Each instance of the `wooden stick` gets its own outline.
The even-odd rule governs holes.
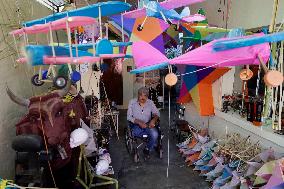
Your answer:
[[[249,147],[245,147],[247,146],[246,144],[250,137],[249,135],[245,141],[244,141],[243,145],[240,142],[240,145],[233,145],[232,148],[228,148],[227,146],[229,142],[233,139],[235,139],[237,140],[241,138],[236,136],[238,136],[237,134],[233,134],[229,139],[225,145],[222,145],[217,142],[216,143],[217,146],[226,154],[231,156],[232,157],[236,157],[241,160],[245,162],[247,162],[250,157],[251,160],[253,155],[254,157],[254,153],[252,154],[248,153],[252,151],[254,152],[257,150],[259,150],[259,140],[257,143],[251,144],[250,143]],[[240,148],[236,151],[234,151],[234,147],[239,147],[237,146],[244,146],[242,147],[244,148]],[[254,150],[250,150],[253,148],[254,146]],[[245,153],[248,152],[247,154]],[[235,142],[234,140],[233,142]],[[236,153],[237,152],[239,153]],[[241,155],[242,154],[244,155]],[[248,160],[245,160],[246,159]]]
[[[283,100],[283,91],[282,84],[281,82],[280,89],[280,93],[279,106],[278,115],[279,113],[278,118],[278,129],[276,130],[280,130],[282,129],[281,126],[282,128],[281,122],[282,124],[282,116]],[[278,70],[283,74],[284,73],[283,70],[283,57],[284,59],[283,52],[283,46],[284,44],[282,40],[281,42],[280,54],[279,61],[279,65],[278,69],[279,68]]]
[[[269,70],[267,66],[265,64],[260,54],[257,55],[257,56],[259,60],[260,64],[262,67],[265,73],[267,73]]]
[[[268,117],[270,106],[270,97],[272,96],[271,94],[273,89],[270,87],[265,87],[265,96],[263,112],[263,117]],[[274,32],[275,28],[275,25],[277,13],[278,10],[279,0],[274,0],[273,7],[272,17],[271,20],[269,28],[269,33],[270,33]],[[275,49],[276,48],[275,45],[274,46],[272,43],[271,48],[272,53]],[[273,55],[270,57],[274,58]],[[274,123],[272,126],[273,127]]]
[[[278,10],[279,2],[279,0],[274,0],[273,9],[271,22],[269,28],[269,32],[272,33],[275,29],[276,18]]]

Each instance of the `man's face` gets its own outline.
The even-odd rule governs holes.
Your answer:
[[[142,93],[138,95],[138,99],[139,103],[143,103],[141,104],[145,103],[148,98],[146,94]]]

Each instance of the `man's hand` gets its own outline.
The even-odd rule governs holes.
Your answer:
[[[142,120],[136,119],[135,119],[134,123],[139,125],[140,128],[147,128],[148,127],[146,123],[145,124]]]
[[[142,128],[147,128],[148,127],[146,123],[141,123],[138,125]]]
[[[149,123],[149,127],[152,128],[156,127],[155,126],[155,120],[152,119]]]

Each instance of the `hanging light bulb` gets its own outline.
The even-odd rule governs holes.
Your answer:
[[[265,64],[261,56],[258,53],[258,58],[261,65],[265,73],[264,77],[264,81],[267,86],[272,87],[277,87],[281,85],[283,83],[284,79],[283,74],[280,72],[276,70],[269,70]]]
[[[166,75],[165,79],[165,83],[170,86],[174,86],[177,82],[178,80],[177,75],[173,73],[170,73]]]
[[[67,21],[70,22],[74,21],[73,20],[72,17],[68,17]]]
[[[246,69],[241,70],[240,75],[241,80],[245,81],[249,80],[253,77],[253,73],[249,68],[249,64],[248,66],[247,64]]]
[[[165,83],[170,86],[173,86],[177,83],[178,79],[176,74],[174,73],[172,73],[172,66],[169,66],[169,72],[166,76],[165,79]]]

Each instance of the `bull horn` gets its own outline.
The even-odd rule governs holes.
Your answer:
[[[30,103],[30,101],[31,100],[27,99],[20,97],[16,96],[10,89],[6,83],[6,91],[11,100],[16,103],[22,106],[28,107]]]
[[[57,93],[58,93],[60,97],[64,97],[70,90],[71,86],[71,81],[69,81],[66,86],[66,87],[62,89],[57,91]]]

